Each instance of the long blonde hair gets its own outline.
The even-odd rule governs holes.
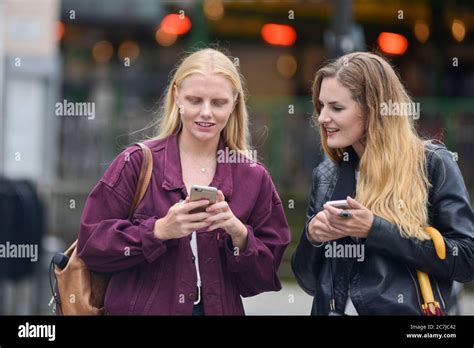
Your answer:
[[[161,111],[160,120],[158,127],[158,135],[152,139],[161,139],[177,133],[181,130],[182,123],[178,107],[174,98],[174,86],[179,87],[182,81],[191,74],[202,73],[209,71],[223,76],[229,80],[232,84],[236,98],[235,107],[229,118],[228,122],[223,131],[223,136],[229,148],[238,152],[247,153],[250,149],[250,141],[248,125],[248,114],[245,99],[245,95],[242,76],[235,65],[228,56],[218,50],[210,48],[206,48],[197,51],[185,57],[176,70],[168,86]]]
[[[428,195],[431,185],[427,177],[424,143],[415,130],[413,117],[402,112],[395,115],[384,116],[381,111],[384,103],[395,105],[412,105],[412,101],[391,65],[383,58],[375,54],[367,52],[356,52],[341,57],[320,69],[317,73],[312,87],[314,108],[317,116],[320,112],[319,99],[321,84],[324,78],[335,77],[344,86],[350,90],[352,97],[361,107],[366,127],[366,133],[361,140],[365,145],[365,150],[359,162],[360,178],[357,183],[356,192],[356,199],[375,214],[384,218],[397,226],[403,237],[423,240],[430,239],[424,230],[428,223]],[[328,148],[327,135],[322,125],[319,126],[323,150],[333,162],[340,163],[345,150]]]

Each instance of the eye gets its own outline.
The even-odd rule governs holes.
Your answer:
[[[200,103],[201,102],[201,98],[195,97],[190,97],[188,98],[189,102],[193,105],[196,105]]]
[[[344,110],[344,108],[339,106],[335,106],[333,107],[334,111],[339,112],[343,110]]]
[[[212,101],[213,105],[217,107],[221,107],[227,104],[228,102],[228,100],[224,99],[217,99]]]

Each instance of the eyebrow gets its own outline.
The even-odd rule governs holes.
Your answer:
[[[331,102],[326,103],[331,105],[339,103],[343,104],[341,103],[343,102],[338,101],[329,101]],[[318,98],[318,102],[322,104],[324,103],[319,99]]]
[[[214,98],[210,98],[213,100],[217,100],[228,101],[232,99],[225,97],[224,97],[218,97]],[[187,99],[192,98],[196,98],[203,99],[202,97],[193,95],[185,95],[184,99],[185,98]]]

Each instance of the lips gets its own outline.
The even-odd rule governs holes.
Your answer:
[[[325,127],[325,129],[328,135],[330,135],[334,134],[340,130],[336,128],[333,128]]]
[[[208,128],[209,128],[215,125],[214,123],[208,122],[195,122],[195,124],[201,127]]]

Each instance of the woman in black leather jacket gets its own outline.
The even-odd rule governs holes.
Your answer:
[[[341,314],[364,315],[421,315],[421,299],[416,269],[429,274],[435,299],[446,314],[454,306],[453,281],[468,282],[474,279],[474,245],[473,214],[468,193],[461,173],[452,153],[443,146],[420,138],[414,128],[414,121],[419,115],[419,106],[412,102],[390,64],[375,54],[358,52],[341,57],[318,71],[313,86],[313,101],[324,151],[329,158],[316,167],[313,173],[313,185],[304,228],[299,244],[292,258],[292,268],[300,286],[314,298],[311,315]],[[446,247],[446,259],[439,260],[432,241],[424,229],[431,225],[442,234]],[[329,201],[347,199],[348,208],[340,209],[325,203]]]

